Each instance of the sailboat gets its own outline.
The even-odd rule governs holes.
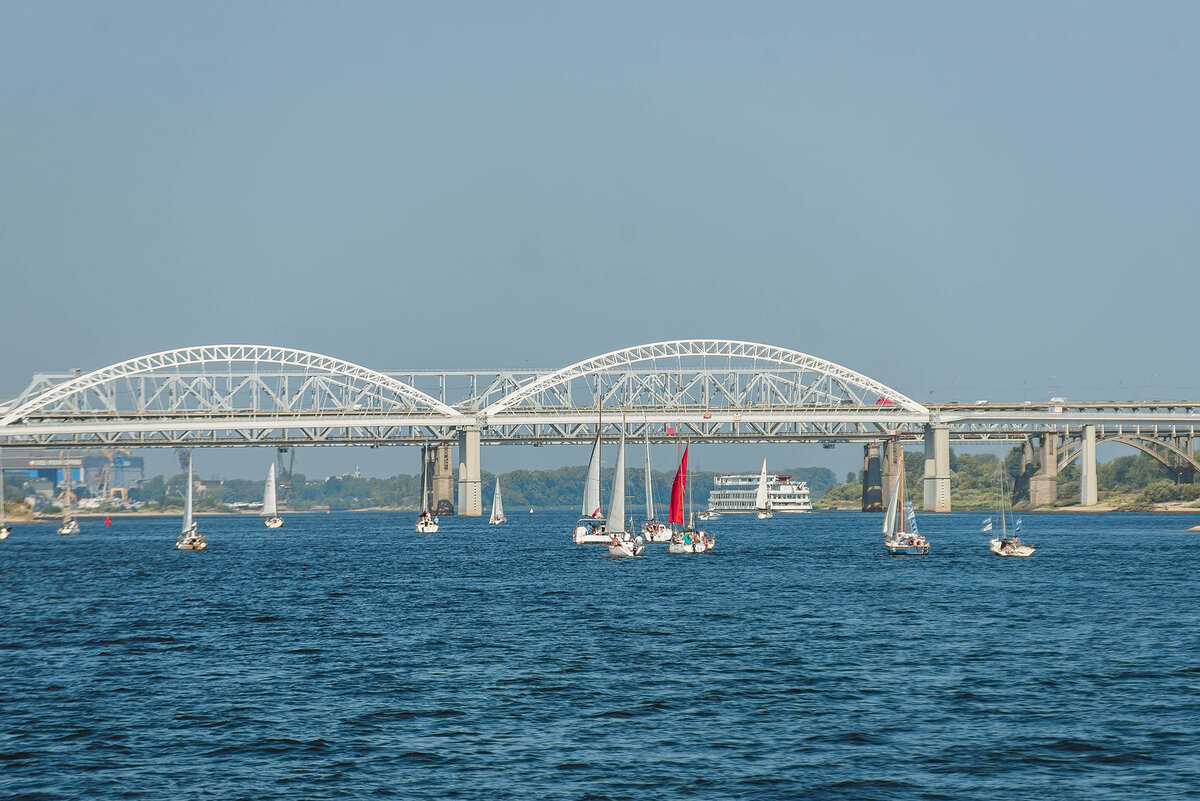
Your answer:
[[[202,533],[198,532],[198,527],[193,518],[193,478],[192,455],[189,450],[187,457],[188,466],[184,514],[181,531],[176,542],[176,548],[180,550],[204,550],[207,546],[207,542]]]
[[[501,491],[499,475],[497,475],[496,480],[493,505],[489,520],[489,525],[501,525],[507,522],[502,503]]]
[[[73,495],[71,485],[71,470],[68,466],[64,471],[65,499],[65,504],[64,517],[57,530],[58,534],[62,536],[73,536],[79,534],[81,529],[79,524],[71,515],[71,503]]]
[[[994,537],[989,540],[989,550],[994,554],[1004,557],[1018,557],[1023,558],[1031,555],[1037,550],[1034,546],[1022,543],[1015,533],[1021,527],[1018,520],[1015,526],[1014,531],[1010,536],[1008,529],[1005,505],[1004,470],[1001,461],[1000,470],[999,516],[1001,527],[1001,533],[999,537]],[[989,517],[984,523],[983,528],[985,532],[992,530],[992,521]]]
[[[707,536],[704,531],[695,529],[693,512],[686,527],[674,531],[668,546],[668,552],[672,554],[703,553],[715,547],[715,539]],[[679,467],[672,485],[669,523],[684,526],[684,507],[685,495],[688,502],[689,512],[691,507],[690,482],[687,466],[689,446],[685,446]]]
[[[0,540],[7,539],[11,532],[11,526],[6,523],[4,494],[3,471],[2,459],[0,462]]]
[[[422,510],[419,514],[416,521],[416,533],[429,534],[438,533],[440,528],[439,521],[432,508],[432,498],[428,486],[428,460],[426,446],[422,447],[422,468],[421,472],[422,482],[421,500],[420,501]]]
[[[771,510],[771,505],[768,499],[768,490],[766,468],[766,459],[764,459],[756,493],[755,507],[757,518],[761,520],[773,518],[773,514]]]
[[[601,544],[609,542],[609,538],[606,534],[606,521],[601,513],[600,500],[601,436],[601,430],[598,424],[586,476],[581,515],[573,531],[572,537],[574,544]]]
[[[611,557],[637,557],[643,554],[645,547],[642,536],[633,537],[630,530],[624,528],[625,524],[625,426],[622,422],[619,448],[616,463],[608,517],[609,525],[617,528],[610,528],[605,532],[609,537],[608,552]]]
[[[284,521],[277,513],[276,482],[275,464],[271,463],[265,485],[262,514],[265,526],[269,529],[277,529],[281,527]]]
[[[904,461],[902,451],[898,471],[883,523],[884,548],[892,555],[924,555],[930,551],[930,542],[918,532],[915,513],[911,502],[904,498]]]
[[[667,524],[656,520],[653,498],[653,488],[649,431],[648,424],[645,429],[645,490],[646,520],[641,529],[642,533],[648,542],[669,542],[673,529]]]

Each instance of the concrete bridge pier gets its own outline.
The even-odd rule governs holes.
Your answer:
[[[459,471],[458,494],[458,514],[462,516],[477,517],[482,515],[480,435],[479,427],[472,426],[461,429],[459,436]]]
[[[1057,467],[1059,443],[1059,435],[1054,432],[1048,432],[1040,435],[1038,454],[1040,463],[1036,473],[1030,478],[1030,507],[1035,508],[1052,505],[1057,500]]]
[[[1011,498],[1014,503],[1020,500],[1029,498],[1030,480],[1034,473],[1035,467],[1032,442],[1027,438],[1022,442],[1021,470],[1016,479]]]
[[[1095,425],[1084,425],[1082,433],[1081,470],[1080,476],[1081,482],[1081,506],[1095,506],[1098,502],[1096,452],[1096,436]]]
[[[451,442],[438,442],[426,448],[426,468],[430,481],[433,509],[437,515],[454,514],[454,479],[451,458]]]
[[[923,510],[930,512],[951,512],[949,430],[946,426],[925,425],[925,461],[923,485]]]
[[[1177,483],[1196,483],[1196,471],[1190,464],[1181,460],[1177,460],[1175,470],[1177,477]],[[1174,444],[1177,448],[1187,454],[1189,458],[1195,458],[1194,439],[1188,435],[1176,435]]]
[[[895,484],[899,480],[902,466],[903,448],[900,442],[896,439],[888,439],[883,444],[881,460],[881,497],[885,507],[891,497]]]
[[[881,483],[880,451],[878,442],[868,442],[864,447],[864,454],[862,507],[862,511],[881,511],[883,506]]]

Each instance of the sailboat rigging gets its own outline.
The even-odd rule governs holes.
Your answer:
[[[73,497],[72,486],[72,471],[70,467],[64,465],[64,517],[57,530],[58,534],[62,536],[73,536],[79,534],[81,529],[80,525],[72,516],[72,501]]]
[[[1014,533],[1010,534],[1008,530],[1007,517],[1005,506],[1004,464],[1001,460],[999,471],[999,510],[998,515],[1000,519],[1001,533],[999,537],[994,537],[989,540],[989,550],[994,554],[1004,557],[1018,557],[1023,558],[1031,555],[1037,550],[1034,546],[1022,543],[1015,533],[1021,527],[1018,520],[1014,529]],[[991,517],[984,522],[983,532],[992,531]]]
[[[648,423],[645,427],[645,488],[646,520],[641,529],[642,533],[649,542],[669,542],[672,531],[671,526],[656,519],[653,497],[653,485],[651,455],[649,435],[649,426]]]
[[[773,515],[771,508],[771,504],[768,498],[768,490],[766,466],[766,459],[764,458],[756,492],[755,506],[757,518],[761,520],[766,519],[770,519]]]
[[[420,503],[421,510],[416,521],[416,533],[427,534],[438,533],[440,526],[438,518],[433,511],[432,496],[428,481],[429,466],[428,453],[428,445],[422,445],[422,459],[421,478],[422,482]]]
[[[645,547],[641,536],[633,539],[630,531],[625,529],[625,425],[622,421],[620,440],[614,474],[613,487],[607,520],[609,527],[605,533],[609,536],[608,551],[610,556],[623,557],[632,557],[641,556]]]
[[[575,544],[603,544],[608,542],[609,538],[606,533],[607,523],[601,511],[600,489],[602,425],[602,409],[598,408],[598,420],[597,427],[585,480],[581,516],[573,530],[572,539]]]
[[[2,456],[0,456],[0,540],[6,539],[12,532],[11,526],[6,523],[3,474],[3,463]]]

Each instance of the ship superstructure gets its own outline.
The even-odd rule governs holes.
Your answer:
[[[756,514],[756,494],[761,474],[729,474],[715,477],[715,487],[708,497],[708,510],[728,514]],[[792,481],[791,476],[768,473],[766,477],[769,508],[774,514],[812,512],[812,506],[806,481]]]

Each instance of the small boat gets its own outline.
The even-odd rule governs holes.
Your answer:
[[[607,522],[602,514],[600,506],[600,480],[601,434],[598,425],[586,475],[581,515],[573,530],[572,541],[576,544],[607,544],[611,538],[606,535]]]
[[[697,519],[705,522],[718,520],[722,519],[722,513],[714,510],[710,510],[706,509],[699,512],[696,516]]]
[[[192,455],[190,450],[187,454],[188,467],[184,514],[181,531],[177,539],[175,547],[179,550],[192,550],[197,551],[206,549],[208,544],[193,518],[193,484]]]
[[[674,531],[668,546],[668,553],[675,554],[705,553],[715,547],[715,539],[708,536],[704,531],[695,529],[693,513],[691,522],[680,530]],[[687,468],[688,448],[686,445],[672,486],[669,522],[684,526],[684,506],[685,496],[691,496],[687,491],[689,477]]]
[[[642,556],[645,547],[642,536],[632,537],[632,517],[628,529],[624,526],[625,509],[625,428],[622,422],[620,442],[614,473],[613,488],[607,521],[616,528],[610,528],[605,532],[609,536],[608,551],[609,556],[625,558]]]
[[[65,507],[63,520],[58,527],[57,533],[62,536],[74,536],[79,534],[81,530],[79,523],[71,516],[71,504],[73,495],[71,487],[71,471],[68,467],[65,471]]]
[[[904,499],[904,474],[903,455],[901,451],[900,465],[883,523],[883,536],[885,549],[892,555],[926,555],[930,549],[930,541],[918,532],[915,513],[911,502]]]
[[[760,478],[757,486],[755,504],[756,516],[759,520],[763,520],[772,518],[771,504],[768,498],[768,491],[766,467],[766,460],[764,457]]]
[[[422,466],[422,481],[421,502],[422,510],[418,516],[415,524],[416,532],[420,534],[431,534],[438,533],[440,529],[439,518],[434,514],[431,494],[428,485],[428,460],[425,455],[426,451],[423,447]]]
[[[489,525],[501,525],[508,522],[503,509],[499,475],[496,478],[493,506],[489,519]]]
[[[649,432],[648,424],[645,429],[645,487],[646,521],[641,527],[641,531],[647,542],[669,542],[673,529],[667,524],[656,519],[653,498],[653,489]]]
[[[1022,543],[1020,539],[1015,532],[1020,530],[1021,526],[1019,519],[1014,522],[1014,533],[1009,534],[1005,507],[1006,503],[1003,470],[1003,462],[1000,466],[999,516],[1001,525],[1001,532],[999,537],[994,537],[989,540],[989,550],[996,556],[1025,558],[1031,555],[1037,550],[1034,546]],[[990,517],[985,520],[982,528],[982,532],[989,532],[994,528]]]
[[[284,521],[277,513],[276,480],[275,466],[273,462],[270,466],[264,490],[264,496],[262,514],[266,528],[271,529],[277,529],[281,527]]]
[[[6,523],[4,494],[3,473],[3,466],[0,462],[0,540],[7,539],[11,533],[11,526]]]

